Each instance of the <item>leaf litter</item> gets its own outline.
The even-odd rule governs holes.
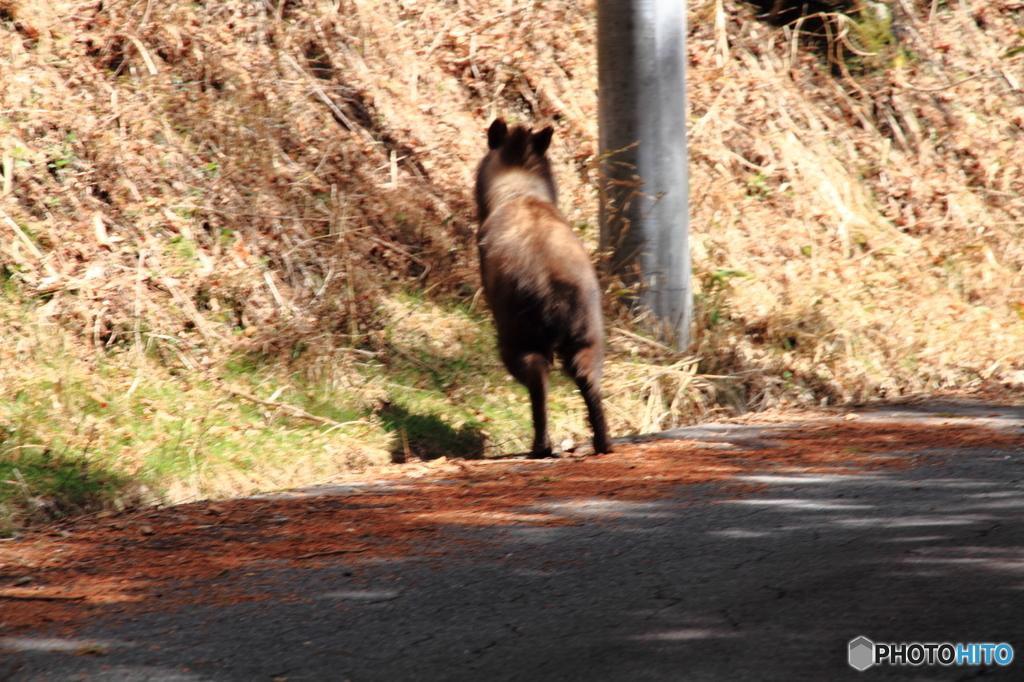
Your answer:
[[[618,446],[613,454],[598,457],[567,454],[552,460],[439,460],[407,466],[382,467],[365,477],[341,476],[329,486],[239,499],[178,505],[135,513],[103,514],[30,532],[15,541],[0,544],[0,583],[31,575],[32,583],[0,588],[3,627],[11,632],[42,628],[72,630],[99,613],[178,608],[191,603],[236,603],[268,599],[267,589],[247,587],[245,577],[274,583],[274,569],[314,567],[341,562],[352,568],[403,557],[431,560],[448,555],[471,560],[475,550],[501,542],[504,529],[520,526],[567,526],[604,522],[615,517],[614,508],[601,517],[579,517],[564,510],[598,501],[638,502],[668,499],[685,486],[716,484],[718,488],[703,488],[698,497],[715,500],[732,495],[748,495],[764,488],[735,478],[757,472],[779,474],[823,473],[853,475],[926,466],[963,449],[1024,447],[1024,437],[1015,430],[951,421],[939,417],[923,422],[881,422],[817,414],[796,425],[765,421],[755,443],[747,439],[726,443],[660,439]]]

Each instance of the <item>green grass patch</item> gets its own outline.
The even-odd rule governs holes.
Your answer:
[[[54,326],[38,325],[19,305],[0,298],[0,328],[4,329],[0,353],[0,395],[10,397],[0,401],[0,533],[9,533],[25,525],[103,509],[118,509],[145,503],[221,497],[300,485],[389,460],[385,449],[392,440],[351,392],[329,387],[308,388],[284,373],[245,362],[226,363],[220,373],[191,372],[164,365],[166,354],[152,353],[141,359],[133,353],[90,354],[75,337]],[[280,402],[332,421],[326,424],[303,419]],[[269,406],[243,399],[224,389],[230,385],[260,400],[276,403]]]

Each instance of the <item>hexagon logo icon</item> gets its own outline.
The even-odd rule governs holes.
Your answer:
[[[863,671],[872,666],[874,662],[874,643],[870,640],[863,636],[860,636],[849,642],[849,662],[850,666],[859,671]]]

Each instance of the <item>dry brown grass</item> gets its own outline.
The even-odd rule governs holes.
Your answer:
[[[240,347],[272,356],[296,354],[296,348],[373,345],[381,294],[402,287],[472,300],[477,290],[469,193],[485,122],[497,112],[513,118],[562,117],[555,152],[571,220],[588,221],[595,209],[582,199],[590,191],[571,177],[593,151],[594,123],[588,48],[589,12],[582,8],[541,9],[502,2],[417,8],[402,2],[225,2],[204,9],[172,1],[86,3],[19,0],[5,4],[0,40],[11,59],[1,64],[0,155],[13,166],[12,190],[0,205],[13,222],[25,227],[26,240],[4,240],[3,256],[28,294],[50,299],[44,315],[80,332],[94,347],[140,346],[144,332],[187,338],[189,352],[176,360],[185,369],[202,368]],[[237,329],[249,330],[243,339],[231,339]]]
[[[263,401],[276,393],[297,401],[310,390],[370,412],[395,399],[397,376],[456,364],[466,351],[465,381],[432,388],[430,407],[455,428],[487,416],[488,452],[515,450],[527,424],[524,392],[491,381],[501,376],[478,293],[470,186],[489,119],[555,123],[554,158],[564,211],[589,244],[596,247],[597,195],[590,174],[597,145],[593,4],[471,0],[435,4],[416,0],[298,0],[225,2],[0,0],[0,259],[7,318],[23,326],[0,329],[5,348],[27,345],[16,373],[0,366],[0,392],[37,391],[44,407],[52,385],[42,349],[58,345],[85,394],[93,380],[109,395],[152,381],[156,395],[199,385],[211,401],[236,400],[214,386],[241,353],[263,369],[247,389]],[[609,350],[606,387],[612,433],[646,431],[778,405],[854,402],[997,383],[1024,386],[1022,200],[1024,105],[1019,3],[1001,0],[974,7],[898,0],[899,50],[856,31],[854,20],[833,18],[832,42],[807,36],[807,24],[773,28],[736,2],[704,0],[690,4],[690,90],[692,227],[698,314],[691,353],[675,353],[647,337],[645,316],[633,317],[616,300],[619,284],[608,280]],[[586,435],[582,403],[566,390],[556,396],[556,440]],[[294,411],[278,410],[261,422],[293,430]],[[351,463],[342,457],[307,465],[311,477]],[[86,413],[47,420],[40,411],[37,436]],[[145,444],[123,456],[136,464]],[[170,404],[191,404],[182,392]]]
[[[977,7],[945,5],[931,15],[929,3],[898,2],[899,47],[874,55],[876,65],[850,77],[811,48],[822,43],[798,34],[796,24],[777,29],[751,20],[739,4],[717,0],[695,7],[690,44],[691,158],[695,270],[705,298],[704,324],[697,327],[697,350],[712,373],[753,370],[747,384],[749,405],[756,410],[782,400],[846,402],[978,386],[987,379],[1020,386],[1024,361],[1024,294],[1022,232],[1024,225],[1024,99],[1021,92],[1022,56],[1003,57],[1019,44],[1024,21],[1017,2],[993,2]],[[750,275],[723,280],[734,270]],[[719,324],[709,324],[709,311],[719,316]]]

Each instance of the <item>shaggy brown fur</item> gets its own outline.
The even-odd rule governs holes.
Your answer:
[[[479,214],[478,244],[484,292],[495,319],[500,355],[509,372],[529,389],[535,432],[532,455],[538,457],[550,456],[552,451],[547,425],[547,397],[550,367],[557,352],[568,375],[576,382],[584,398],[594,433],[593,447],[597,453],[612,452],[601,402],[600,384],[603,356],[603,329],[599,287],[594,268],[583,245],[556,206],[556,190],[546,153],[553,133],[551,126],[535,134],[521,125],[510,130],[500,118],[488,128],[489,151],[478,166],[476,190]]]

